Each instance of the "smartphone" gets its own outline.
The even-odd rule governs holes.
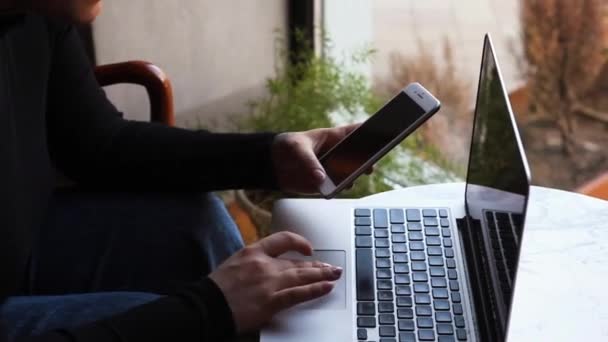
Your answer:
[[[320,158],[321,163],[327,175],[319,190],[324,197],[329,199],[334,197],[357,178],[419,127],[423,123],[439,110],[440,102],[419,83],[412,83],[403,89],[377,112]]]

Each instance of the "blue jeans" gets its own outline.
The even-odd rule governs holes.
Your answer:
[[[12,339],[38,334],[50,330],[77,326],[123,312],[131,308],[154,300],[206,275],[220,263],[243,246],[241,236],[220,199],[211,194],[122,194],[68,192],[55,195],[50,207],[49,216],[39,234],[39,240],[31,258],[28,277],[24,282],[21,295],[10,298],[0,306],[0,318],[8,327]]]

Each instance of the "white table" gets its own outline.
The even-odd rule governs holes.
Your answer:
[[[538,187],[533,187],[526,222],[509,331],[509,341],[608,341],[608,202],[574,193]],[[366,204],[398,199],[412,203],[417,199],[438,199],[463,201],[465,183],[451,183],[406,188],[375,195],[362,199]]]

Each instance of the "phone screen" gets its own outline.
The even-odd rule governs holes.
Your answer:
[[[369,160],[423,116],[425,112],[418,104],[402,91],[374,115],[367,120],[355,131],[342,141],[332,150],[320,160],[328,176],[333,182],[337,186],[346,180],[350,175],[354,173]]]

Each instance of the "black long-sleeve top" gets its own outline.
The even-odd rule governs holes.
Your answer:
[[[71,26],[33,13],[0,13],[0,301],[16,294],[23,279],[30,250],[42,220],[55,181],[54,167],[80,183],[124,189],[169,190],[212,190],[232,188],[264,188],[274,185],[270,150],[274,136],[270,134],[216,134],[200,131],[196,132],[153,124],[124,120],[100,89],[74,30]],[[177,293],[111,318],[72,330],[54,331],[38,338],[42,341],[222,341],[234,335],[235,328],[231,312],[222,293],[210,279],[203,279]],[[0,321],[0,342],[7,338]]]

